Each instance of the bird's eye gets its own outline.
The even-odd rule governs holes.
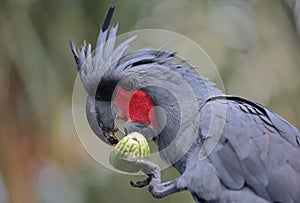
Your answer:
[[[134,81],[130,80],[125,81],[122,85],[122,88],[127,91],[133,91],[135,89],[135,85]]]

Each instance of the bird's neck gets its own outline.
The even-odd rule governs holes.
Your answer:
[[[157,143],[161,158],[169,164],[178,165],[177,169],[180,173],[183,169],[179,167],[184,167],[185,163],[185,159],[183,158],[179,160],[176,164],[172,163],[174,160],[174,150],[177,150],[175,145],[171,143],[174,141],[180,130],[181,120],[180,121],[181,115],[180,109],[178,103],[172,94],[165,89],[156,89],[152,88],[148,93],[152,99],[154,106],[159,107],[159,109],[163,109],[164,114],[163,114],[162,118],[159,112],[156,112],[157,118],[158,128],[163,129],[159,133],[156,138],[156,143]],[[163,124],[163,126],[159,125]]]
[[[193,92],[193,97],[187,97],[184,102],[189,104],[187,105],[180,105],[175,96],[165,89],[153,89],[148,93],[152,99],[155,106],[158,106],[164,109],[166,117],[165,125],[157,137],[156,140],[161,157],[165,161],[169,164],[171,164],[180,172],[184,171],[189,151],[190,151],[193,146],[197,145],[196,140],[200,139],[199,128],[200,116],[198,117],[194,112],[199,112],[199,110],[202,106],[211,96],[223,94],[220,90],[215,87],[214,84],[202,77],[193,75],[193,78],[184,78],[189,84]],[[185,133],[183,134],[182,128],[190,128],[190,130],[184,130]],[[158,124],[161,122],[158,114]],[[185,122],[181,120],[185,118]],[[194,130],[196,127],[196,134]],[[175,139],[176,144],[173,143]]]

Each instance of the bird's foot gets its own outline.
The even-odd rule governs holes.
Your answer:
[[[141,169],[147,176],[148,174],[148,178],[144,180],[136,182],[131,181],[130,183],[132,187],[137,187],[141,188],[149,185],[149,192],[156,198],[162,198],[166,196],[186,189],[187,188],[181,188],[177,186],[177,179],[168,182],[162,183],[161,182],[161,178],[160,167],[156,164],[153,162],[149,160],[140,158],[134,159],[129,159],[127,158],[123,160],[125,160],[133,164],[136,164],[141,167]]]

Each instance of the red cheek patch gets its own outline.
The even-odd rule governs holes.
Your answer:
[[[117,92],[114,101],[116,104],[119,110],[119,118],[130,121],[137,122],[141,123],[145,125],[150,126],[154,129],[157,125],[157,120],[154,109],[153,108],[154,106],[150,97],[148,94],[141,90],[137,90],[133,92],[127,92],[120,87],[117,87]],[[150,110],[153,109],[152,111]]]

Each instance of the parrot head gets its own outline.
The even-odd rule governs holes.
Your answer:
[[[78,51],[75,47],[74,43],[70,41],[71,50],[72,50],[80,77],[87,94],[86,105],[86,112],[88,121],[91,128],[96,135],[108,144],[113,145],[117,144],[118,140],[114,134],[118,129],[115,122],[117,118],[127,121],[124,128],[126,134],[133,132],[140,132],[148,138],[153,137],[155,126],[156,128],[156,117],[152,100],[148,94],[143,89],[141,84],[142,76],[133,68],[138,66],[142,62],[149,59],[149,55],[145,55],[142,51],[126,55],[130,43],[135,37],[130,38],[115,48],[115,43],[118,26],[109,29],[109,25],[113,15],[115,7],[110,7],[100,30],[95,51],[92,54],[91,45],[84,42],[83,46]]]
[[[176,52],[170,52],[146,48],[128,53],[129,45],[137,36],[131,37],[115,46],[118,25],[108,29],[115,7],[110,7],[101,28],[97,41],[95,50],[92,52],[91,45],[84,42],[82,46],[78,51],[71,40],[70,45],[77,65],[77,69],[82,83],[87,94],[86,105],[86,109],[87,119],[91,128],[98,137],[108,144],[113,145],[117,144],[118,140],[114,134],[118,129],[116,125],[116,119],[123,119],[125,122],[124,131],[126,135],[133,132],[138,132],[144,135],[148,139],[155,139],[160,151],[171,144],[177,136],[187,134],[196,135],[197,125],[199,118],[199,108],[207,99],[212,93],[217,94],[221,91],[215,89],[214,85],[194,72],[193,67],[183,65],[184,60],[176,60]],[[168,153],[170,157],[176,150],[176,143],[173,150]],[[184,142],[188,143],[193,142],[194,136],[190,142]]]

